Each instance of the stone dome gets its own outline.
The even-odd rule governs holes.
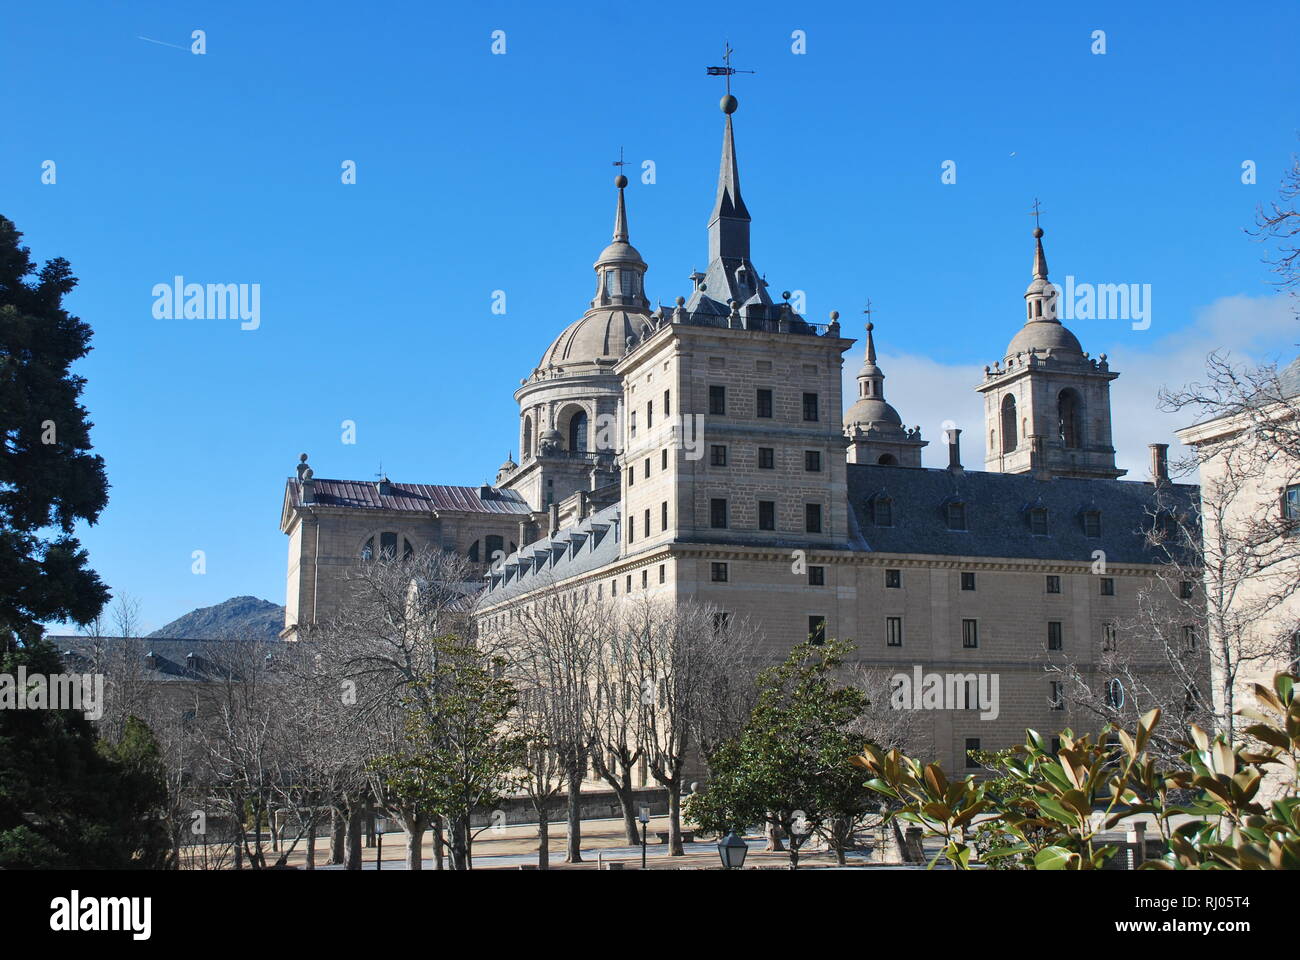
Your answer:
[[[865,429],[889,430],[895,428],[902,430],[902,421],[900,415],[889,403],[877,398],[859,398],[847,411],[844,418],[844,423],[847,428],[861,426]]]
[[[1029,352],[1059,356],[1067,356],[1072,359],[1081,358],[1083,353],[1080,343],[1074,335],[1058,321],[1045,319],[1029,321],[1018,331],[1009,344],[1006,351],[1007,357]]]
[[[613,262],[628,263],[645,267],[646,265],[638,250],[628,242],[621,240],[616,240],[603,249],[596,261],[596,266]]]
[[[581,318],[568,326],[553,342],[542,356],[539,366],[544,369],[551,365],[564,366],[602,361],[615,362],[626,354],[627,339],[632,336],[640,337],[643,324],[649,323],[649,315],[619,308],[590,310]]]

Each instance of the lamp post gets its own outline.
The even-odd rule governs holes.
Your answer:
[[[376,871],[382,870],[382,853],[383,833],[379,828],[381,824],[377,823],[375,828],[377,848],[376,859]]]
[[[649,818],[648,807],[642,806],[638,819],[641,825],[642,869],[646,869],[646,855],[647,833]]]
[[[744,840],[732,829],[730,833],[718,843],[718,850],[724,870],[740,869],[743,865],[748,851],[748,847]]]

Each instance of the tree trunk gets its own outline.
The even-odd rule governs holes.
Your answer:
[[[359,806],[348,810],[345,833],[345,846],[344,869],[349,870],[362,870],[362,835],[363,831],[362,810]]]
[[[310,870],[314,870],[316,865],[316,855],[315,846],[317,839],[317,815],[314,808],[311,813],[307,831],[307,847],[306,854],[305,869]]]
[[[335,808],[331,810],[331,839],[329,864],[336,865],[343,863],[346,843],[345,832],[345,821],[339,809]]]
[[[567,818],[566,863],[581,863],[581,811],[580,798],[583,769],[571,770],[568,779],[567,802]]]
[[[434,817],[432,825],[434,870],[441,871],[446,869],[444,857],[444,831],[442,817]]]
[[[784,851],[781,836],[781,831],[778,825],[769,820],[765,825],[765,833],[767,840],[764,850],[767,852],[780,852]]]
[[[538,832],[538,870],[545,870],[549,868],[549,819],[547,810],[544,805],[539,811]]]
[[[448,839],[451,870],[469,870],[468,861],[468,835],[469,829],[468,818],[457,817],[450,820],[448,824]]]
[[[424,838],[427,827],[423,817],[418,816],[403,822],[407,833],[407,841],[406,860],[408,869],[413,871],[422,870],[422,853]]]
[[[680,781],[677,777],[670,784],[666,784],[668,796],[669,820],[669,856],[677,857],[684,856],[681,834],[681,812]]]
[[[615,792],[621,805],[626,839],[629,845],[636,846],[640,844],[640,838],[635,801],[635,794],[632,784],[630,774],[625,774],[621,785],[615,787]]]

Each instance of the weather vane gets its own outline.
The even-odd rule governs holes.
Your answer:
[[[611,164],[621,168],[626,165],[624,158],[624,150],[622,146],[620,146],[620,157],[618,161],[615,161]]]
[[[1033,207],[1031,213],[1035,218],[1035,224],[1036,228],[1040,228],[1039,217],[1041,212],[1039,198],[1034,198]]]
[[[862,312],[866,315],[869,324],[872,322],[871,319],[873,312],[872,303],[869,297],[865,305],[866,306]]]
[[[731,66],[730,61],[733,50],[727,42],[724,46],[724,66],[711,66],[706,68],[708,76],[722,76],[726,78],[726,94],[731,95],[730,85],[732,76],[739,73],[752,74],[757,72],[752,70],[740,70]]]

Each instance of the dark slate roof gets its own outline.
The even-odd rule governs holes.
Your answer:
[[[546,586],[548,582],[562,580],[598,569],[616,561],[619,557],[620,505],[616,503],[594,513],[581,522],[557,532],[555,536],[546,538],[524,546],[503,561],[500,573],[490,574],[484,601],[490,604]]]
[[[140,657],[141,679],[161,682],[203,682],[218,679],[222,674],[222,645],[230,641],[218,639],[167,639],[147,637],[102,637],[97,640],[81,635],[47,635],[48,639],[63,659],[65,668],[72,672],[86,672],[92,668],[95,654],[94,645],[98,641],[101,655],[111,664],[123,656]],[[257,643],[264,645],[268,653],[286,649],[282,642],[258,639]],[[154,656],[152,666],[147,662],[150,654]]]
[[[861,464],[847,465],[850,502],[865,549],[890,553],[1090,562],[1094,550],[1103,550],[1109,563],[1159,563],[1162,558],[1141,533],[1151,525],[1155,494],[1154,484],[1133,481],[1059,478],[1041,482],[1031,475]],[[892,501],[892,527],[875,526],[871,499],[887,495]],[[947,524],[947,504],[959,500],[965,504],[967,531],[949,530]],[[1048,536],[1034,535],[1030,527],[1029,509],[1042,506],[1048,510]],[[1197,486],[1172,483],[1168,499],[1191,506],[1198,494]],[[1083,514],[1092,509],[1101,513],[1101,537],[1085,536]]]
[[[375,482],[325,479],[315,478],[314,483],[314,504],[326,506],[420,512],[463,512],[529,515],[530,507],[517,492],[490,487],[456,486],[403,483],[388,483],[389,492],[381,497]],[[289,483],[294,486],[295,502],[300,502],[300,486],[298,480],[290,479]]]

